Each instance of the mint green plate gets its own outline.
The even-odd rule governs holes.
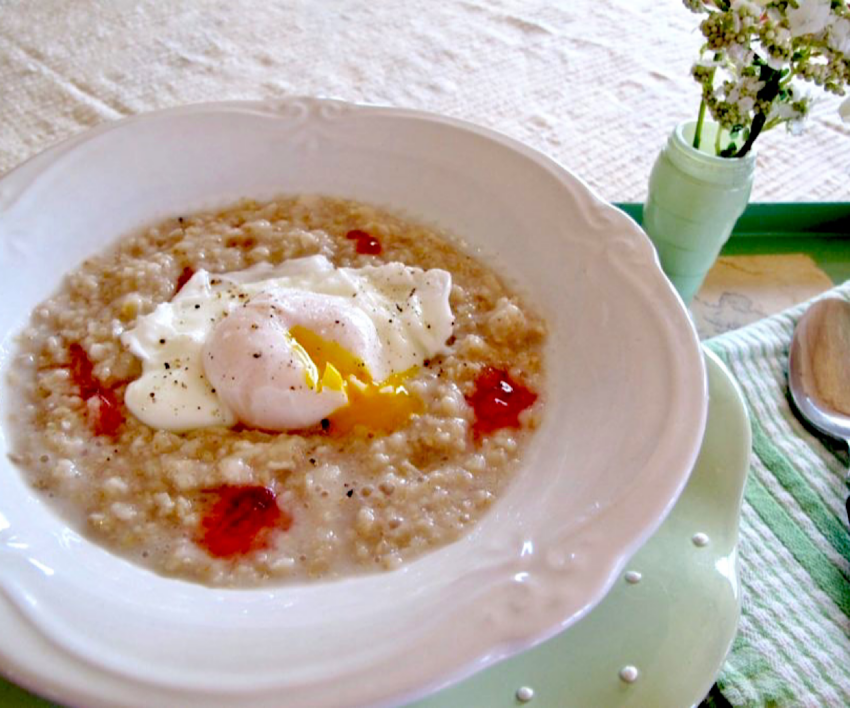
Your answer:
[[[588,616],[557,637],[408,708],[506,708],[522,705],[515,695],[520,686],[535,691],[528,708],[628,707],[679,708],[699,703],[708,693],[733,641],[740,612],[737,553],[738,523],[751,446],[749,421],[741,394],[723,364],[710,351],[705,350],[709,377],[709,417],[702,449],[688,485],[666,521],[626,567],[641,574],[641,580],[633,585],[623,577]],[[618,674],[627,665],[638,669],[637,681],[626,683]],[[696,534],[706,534],[708,545],[695,545]]]
[[[750,456],[750,426],[739,389],[718,359],[705,349],[709,378],[709,416],[703,446],[688,485],[664,524],[630,562],[626,570],[641,574],[639,582],[629,582],[625,575],[587,617],[558,636],[514,658],[501,663],[407,708],[505,708],[527,705],[531,708],[628,707],[678,708],[697,704],[708,693],[735,636],[740,608],[737,553],[738,525],[744,483]],[[33,708],[52,705],[0,679],[0,706],[7,708]],[[517,698],[517,690],[523,686],[534,690],[533,698],[525,705]],[[619,676],[625,666],[637,669],[637,679],[630,683]]]

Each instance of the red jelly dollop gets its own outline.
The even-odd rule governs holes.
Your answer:
[[[93,397],[95,405],[90,408],[90,422],[96,435],[105,435],[114,436],[124,421],[124,416],[117,396],[114,390],[107,388],[94,376],[93,365],[83,347],[78,342],[69,346],[70,362],[70,370],[72,379],[79,388],[81,397],[88,402]]]
[[[267,546],[270,538],[270,532],[275,529],[288,530],[292,523],[291,517],[278,506],[275,493],[271,489],[261,486],[233,486],[226,485],[206,491],[216,498],[202,518],[199,539],[199,543],[213,556],[226,558],[247,553]]]
[[[476,414],[473,429],[474,436],[490,433],[498,429],[509,427],[520,428],[519,414],[533,404],[538,395],[511,378],[507,372],[493,367],[486,367],[476,379],[474,392],[465,398]]]
[[[187,266],[183,268],[183,269],[177,279],[175,289],[175,293],[180,291],[185,284],[192,278],[195,272],[191,267]]]
[[[71,375],[74,382],[79,388],[81,397],[86,400],[97,393],[101,387],[100,382],[93,376],[93,366],[86,352],[81,345],[77,343],[72,343],[69,348],[69,352],[71,361],[70,366]]]
[[[351,230],[346,235],[348,239],[356,240],[356,251],[361,254],[374,255],[380,254],[382,250],[381,243],[377,238],[366,232],[361,230]]]
[[[93,428],[96,435],[102,435],[115,436],[124,420],[124,417],[115,392],[111,390],[102,390],[95,394],[97,406],[97,413],[93,421]]]

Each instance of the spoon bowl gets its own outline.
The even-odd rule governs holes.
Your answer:
[[[789,353],[789,387],[793,401],[800,414],[810,422],[812,426],[825,435],[845,441],[850,451],[850,302],[833,298],[826,298],[813,304],[797,323]],[[850,522],[850,497],[844,502],[848,518]],[[846,478],[850,483],[850,472]]]
[[[833,298],[826,298],[813,304],[797,323],[789,355],[789,386],[793,400],[800,413],[819,431],[828,436],[850,442],[850,302]]]

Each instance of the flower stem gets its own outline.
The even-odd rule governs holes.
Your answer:
[[[797,69],[793,69],[780,81],[779,88],[785,88],[797,75]]]
[[[762,131],[766,122],[766,116],[762,113],[757,113],[752,122],[749,136],[742,147],[734,156],[739,158],[745,156],[750,150],[757,137]]]
[[[693,142],[694,149],[699,150],[700,146],[701,136],[704,120],[706,109],[705,99],[701,100]]]
[[[765,82],[765,86],[757,93],[757,98],[772,104],[780,90],[780,72],[771,69],[766,72],[767,67],[763,67],[761,77]],[[741,148],[733,157],[744,157],[750,150],[756,139],[765,127],[767,120],[767,116],[762,112],[758,112],[753,119],[750,129],[749,136]]]
[[[717,122],[717,127],[715,137],[715,155],[720,156],[721,150],[721,136],[723,128],[721,124]]]

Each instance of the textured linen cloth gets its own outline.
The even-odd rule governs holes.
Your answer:
[[[742,388],[751,419],[753,438],[751,467],[746,484],[739,543],[742,590],[742,612],[738,636],[717,684],[725,698],[734,706],[763,706],[814,707],[850,705],[850,534],[844,503],[848,492],[844,480],[850,461],[846,446],[813,433],[794,415],[787,392],[787,360],[794,327],[808,303],[709,341],[708,346],[723,358]],[[824,295],[850,300],[850,281]]]
[[[677,0],[265,0],[0,0],[0,174],[59,140],[107,120],[192,102],[237,99],[272,99],[290,95],[322,95],[433,111],[477,122],[509,134],[561,161],[609,201],[643,201],[651,165],[676,123],[697,118],[699,88],[688,73],[702,39],[698,19]],[[817,106],[804,136],[795,139],[780,128],[760,137],[754,201],[847,200],[850,174],[850,126],[839,121],[836,97]]]

